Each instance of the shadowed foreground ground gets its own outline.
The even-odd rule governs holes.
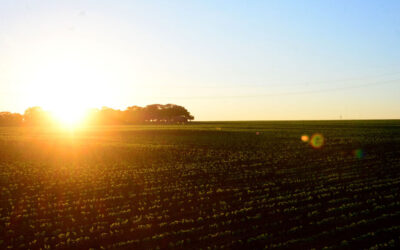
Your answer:
[[[172,247],[195,248],[219,247],[234,248],[298,248],[349,247],[354,249],[400,246],[400,121],[338,121],[334,122],[245,122],[197,123],[181,126],[133,126],[88,128],[73,132],[31,128],[0,128],[0,248],[102,248],[165,248]],[[324,146],[317,149],[300,140],[301,136],[321,133],[325,140]]]

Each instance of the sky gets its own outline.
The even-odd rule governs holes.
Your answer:
[[[118,1],[85,0],[77,1],[29,1],[2,0],[0,4],[0,110],[23,113],[26,108],[39,105],[46,109],[75,109],[109,107],[122,110],[131,105],[143,106],[155,103],[172,103],[184,106],[199,120],[311,120],[334,119],[400,119],[400,1],[312,1]]]

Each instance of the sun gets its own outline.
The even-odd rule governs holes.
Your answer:
[[[57,106],[52,109],[51,108],[50,112],[53,118],[55,119],[56,123],[57,123],[63,127],[71,128],[75,128],[83,125],[87,115],[86,109],[75,106],[67,106],[63,107],[59,106],[58,108]]]
[[[37,76],[35,84],[36,88],[32,92],[42,107],[50,113],[55,122],[64,127],[75,127],[80,125],[85,118],[86,110],[98,102],[100,89],[95,87],[94,85],[102,82],[93,77],[94,73],[85,68],[71,62],[59,61],[52,65],[48,65],[41,70],[37,72]]]
[[[76,58],[70,59],[62,57],[58,58],[54,57],[53,60],[40,63],[40,66],[33,68],[30,78],[25,81],[30,82],[28,101],[31,105],[40,106],[45,110],[49,112],[53,120],[59,125],[70,128],[81,126],[86,120],[89,109],[104,106],[104,100],[108,101],[112,100],[110,93],[111,91],[104,73],[100,68],[96,68],[94,63],[83,63],[83,58]]]
[[[136,93],[131,93],[121,90],[130,84],[135,84],[135,78],[125,77],[126,66],[129,61],[125,57],[110,52],[114,49],[99,44],[97,39],[76,37],[60,35],[41,39],[37,49],[24,57],[21,61],[20,72],[18,76],[18,82],[22,90],[21,99],[26,107],[38,106],[50,113],[52,118],[60,125],[68,127],[76,127],[82,124],[89,124],[90,110],[100,108],[104,106],[120,106],[123,99],[135,97]],[[127,83],[122,87],[121,82]]]

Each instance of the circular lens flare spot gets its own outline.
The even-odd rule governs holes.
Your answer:
[[[312,147],[317,149],[322,147],[324,144],[324,137],[320,134],[317,133],[317,134],[312,135],[310,142],[310,143]]]
[[[302,134],[301,139],[303,142],[308,142],[309,140],[309,136],[307,135],[303,135]]]
[[[364,153],[361,149],[357,149],[353,151],[354,156],[358,159],[360,159],[364,157]]]

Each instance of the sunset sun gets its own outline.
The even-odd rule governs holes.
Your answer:
[[[59,123],[61,126],[66,127],[75,127],[81,125],[86,117],[86,109],[78,106],[54,106],[54,108],[50,109],[51,114],[58,124]]]
[[[110,96],[106,80],[107,78],[101,68],[97,67],[95,63],[90,63],[89,58],[82,55],[73,57],[49,57],[40,64],[31,68],[31,73],[26,81],[31,82],[32,87],[29,92],[29,96],[30,102],[35,103],[50,113],[55,122],[64,127],[76,127],[82,124],[86,117],[88,109],[101,106],[105,99]]]
[[[95,80],[91,78],[91,72],[86,71],[82,68],[75,67],[70,64],[59,62],[58,65],[48,67],[38,71],[37,78],[38,85],[41,86],[35,94],[40,97],[43,108],[49,111],[58,124],[59,123],[63,126],[77,126],[83,121],[86,110],[90,107],[91,103],[96,102],[96,98],[103,93],[95,92],[92,84]],[[44,89],[48,91],[41,91]]]

